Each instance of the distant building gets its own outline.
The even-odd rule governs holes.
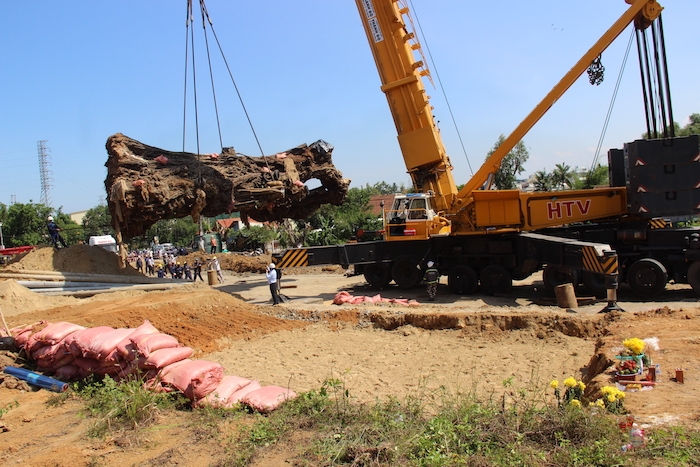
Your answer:
[[[238,231],[245,227],[245,226],[240,217],[233,217],[225,219],[218,219],[216,220],[219,230],[231,229],[235,231]],[[249,218],[249,226],[263,226],[264,224]]]
[[[369,203],[371,207],[371,212],[378,217],[382,215],[382,202],[384,205],[385,209],[390,209],[393,203],[394,197],[393,193],[388,195],[376,195],[371,197]]]
[[[68,214],[71,220],[80,225],[82,225],[83,219],[86,214],[89,210],[82,210],[84,211],[79,211],[71,213]]]

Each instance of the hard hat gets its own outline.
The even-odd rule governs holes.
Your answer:
[[[427,265],[428,267],[432,267],[434,266],[434,262],[432,261],[428,261]]]
[[[275,268],[275,264],[274,263],[270,263],[269,267],[270,269],[274,269]]]
[[[53,217],[52,216],[48,216],[48,221],[53,221]]]

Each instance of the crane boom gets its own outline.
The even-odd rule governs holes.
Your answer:
[[[402,18],[408,14],[408,8],[402,5],[404,0],[355,0],[357,5],[381,81],[381,90],[385,93],[397,130],[398,140],[407,170],[411,177],[414,188],[423,193],[434,192],[436,210],[441,211],[447,210],[453,203],[457,190],[452,174],[452,167],[433,117],[432,109],[421,77],[429,76],[429,71],[423,60],[416,60],[414,53],[420,52],[420,46],[413,32],[409,32]]]
[[[645,28],[658,17],[663,9],[656,0],[625,0],[630,6],[622,15],[578,61],[529,114],[525,118],[484,163],[459,192],[456,198],[461,199],[469,197],[473,191],[481,188],[498,169],[503,159],[525,135],[545,114],[554,103],[567,91],[589,66],[624,30],[633,21],[638,29]]]

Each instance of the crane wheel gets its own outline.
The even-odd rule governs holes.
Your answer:
[[[578,287],[579,279],[578,271],[574,269],[566,267],[562,267],[554,265],[547,265],[543,271],[543,280],[545,288],[550,291],[553,292],[556,286],[568,283],[571,283],[576,288]]]
[[[627,273],[627,281],[631,289],[638,295],[645,297],[650,297],[656,295],[665,289],[668,278],[668,274],[664,265],[657,260],[650,258],[642,258],[631,265]]]
[[[512,285],[512,277],[508,270],[502,266],[497,264],[493,264],[485,267],[482,271],[480,277],[480,281],[482,292],[488,295],[502,294],[506,294],[510,292]]]
[[[595,295],[598,298],[604,298],[607,296],[607,292],[605,280],[605,276],[602,274],[596,273],[589,271],[582,271],[581,278],[585,288],[591,293]]]
[[[395,283],[401,288],[407,289],[416,286],[421,282],[422,278],[421,270],[418,267],[416,263],[408,259],[399,259],[393,264],[391,271],[391,275]]]
[[[372,287],[381,288],[388,286],[392,279],[390,264],[382,263],[375,263],[364,266],[364,278]]]
[[[450,270],[448,277],[448,285],[452,293],[460,295],[471,295],[475,294],[478,288],[478,275],[472,267],[465,265],[459,265]]]
[[[687,281],[691,286],[694,291],[698,294],[700,294],[700,261],[694,261],[689,267],[687,273]]]

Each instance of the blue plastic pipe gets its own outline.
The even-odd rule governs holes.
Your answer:
[[[24,380],[33,385],[56,392],[63,392],[68,388],[68,384],[64,382],[29,371],[25,369],[9,366],[5,366],[4,372],[19,379]]]

